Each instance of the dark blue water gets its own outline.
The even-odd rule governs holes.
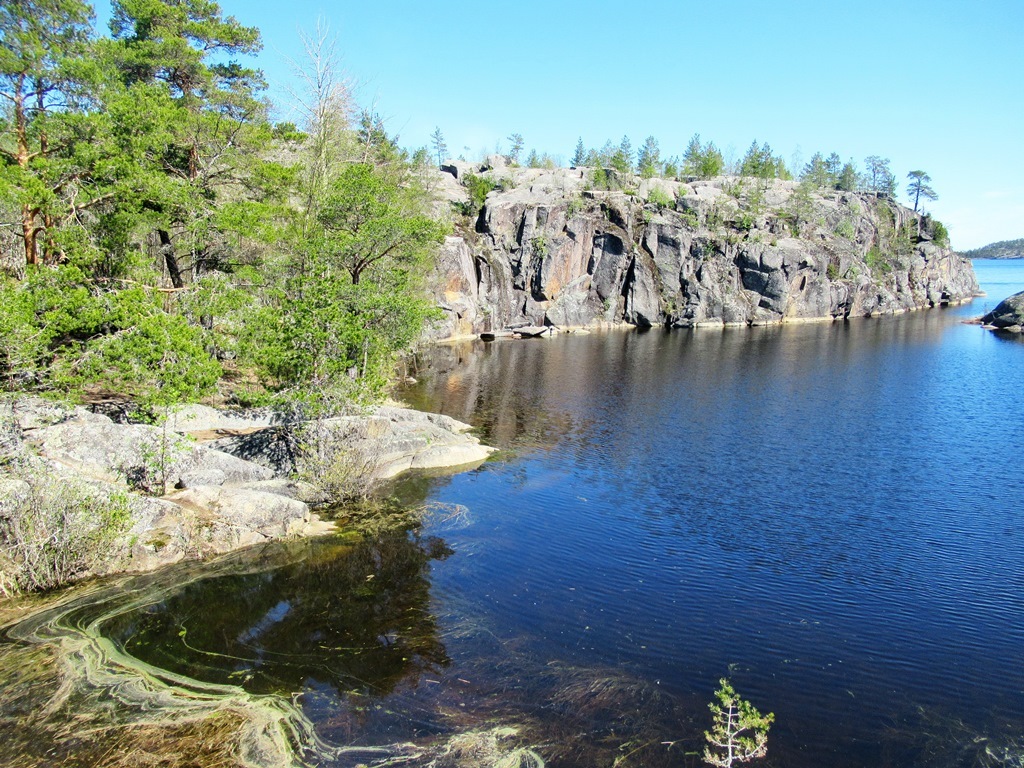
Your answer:
[[[551,765],[697,765],[717,679],[727,675],[742,695],[776,715],[767,762],[779,766],[1017,765],[1024,750],[1024,484],[1020,470],[1024,342],[962,323],[1024,286],[1024,262],[975,262],[987,298],[965,307],[833,324],[750,329],[623,332],[440,347],[420,361],[420,383],[404,394],[413,404],[468,420],[502,454],[476,471],[446,478],[408,480],[398,490],[408,504],[433,504],[437,510],[420,530],[356,542],[298,545],[260,568],[204,580],[109,624],[109,635],[149,662],[215,682],[243,680],[253,692],[295,695],[324,738],[338,743],[385,744],[500,723],[516,723]]]
[[[970,730],[996,738],[1022,732],[1024,716],[1024,484],[1017,463],[1024,427],[1019,401],[1024,370],[1024,344],[960,322],[1024,287],[1024,263],[978,263],[979,278],[990,296],[969,307],[841,324],[741,330],[598,335],[452,349],[454,373],[424,387],[424,404],[478,424],[490,442],[516,450],[515,458],[451,481],[435,497],[470,507],[476,523],[452,544],[458,555],[433,569],[434,599],[470,601],[502,638],[560,663],[624,668],[681,699],[709,697],[717,678],[728,673],[739,690],[778,716],[772,753],[779,764],[903,764],[886,743],[926,727],[920,718],[967,722]],[[904,745],[906,761],[921,754]]]

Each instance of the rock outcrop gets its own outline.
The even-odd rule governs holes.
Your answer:
[[[1024,332],[1024,291],[1011,296],[1004,300],[993,310],[981,318],[981,324],[995,329],[1019,333]]]
[[[311,510],[333,500],[330,492],[349,482],[360,486],[396,475],[406,470],[478,465],[493,451],[468,434],[469,426],[448,417],[393,407],[382,407],[345,417],[305,422],[270,411],[221,411],[203,406],[188,406],[173,413],[164,427],[120,423],[85,408],[69,408],[25,397],[0,412],[0,523],[14,515],[35,495],[40,498],[61,485],[73,490],[77,498],[94,501],[100,506],[127,498],[131,516],[116,558],[110,558],[101,570],[147,570],[188,557],[218,554],[271,539],[322,534],[334,528]],[[324,486],[319,474],[338,470],[339,461],[347,474]],[[320,460],[335,465],[319,467]]]
[[[436,338],[466,336],[518,324],[577,326],[624,323],[640,326],[711,326],[763,324],[886,314],[970,300],[979,290],[969,261],[930,239],[928,221],[884,196],[868,193],[809,190],[794,182],[725,177],[682,182],[602,174],[613,189],[595,190],[593,169],[523,169],[483,166],[471,171],[495,185],[479,212],[470,210],[462,197],[452,195],[452,203],[468,214],[443,246],[434,284],[446,321],[435,331]],[[463,181],[471,169],[453,169]]]

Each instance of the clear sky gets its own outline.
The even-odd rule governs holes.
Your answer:
[[[509,133],[522,133],[527,147],[568,159],[579,136],[589,148],[629,136],[635,148],[650,134],[659,141],[663,157],[680,153],[694,132],[740,157],[755,138],[788,159],[833,151],[860,164],[871,153],[890,158],[902,192],[908,170],[926,170],[940,197],[927,208],[948,225],[955,248],[966,249],[1024,234],[1024,0],[859,0],[853,3],[824,0],[653,0],[631,4],[598,0],[520,0],[514,3],[472,2],[277,0],[220,0],[225,13],[262,30],[264,50],[255,60],[269,79],[278,119],[294,119],[285,85],[292,77],[287,59],[301,58],[299,30],[313,31],[319,17],[329,25],[362,105],[374,105],[406,147],[426,146],[435,127],[441,128],[451,153],[472,159],[506,145]],[[97,8],[102,24],[110,13],[101,0]]]

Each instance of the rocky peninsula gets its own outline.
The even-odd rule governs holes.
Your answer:
[[[85,576],[152,569],[188,558],[210,556],[278,538],[314,535],[334,530],[334,524],[313,511],[336,504],[342,494],[358,493],[407,470],[478,466],[493,451],[468,433],[469,426],[449,417],[383,405],[340,417],[308,421],[267,409],[226,411],[198,405],[180,407],[160,426],[135,423],[84,407],[71,407],[24,396],[0,405],[0,519],[8,549],[0,551],[0,594],[53,586]],[[64,552],[56,561],[48,555],[55,549]]]
[[[882,194],[808,189],[797,182],[772,179],[725,177],[679,181],[646,179],[605,169],[571,168],[541,169],[510,167],[497,155],[484,164],[452,163],[441,168],[434,183],[444,200],[463,214],[456,217],[455,235],[447,238],[435,276],[436,296],[447,317],[435,334],[438,338],[467,336],[515,325],[578,327],[621,324],[665,327],[746,326],[882,315],[967,301],[979,290],[970,262],[933,237],[929,220]],[[486,194],[478,208],[481,188]]]

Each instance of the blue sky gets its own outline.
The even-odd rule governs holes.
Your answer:
[[[755,138],[789,160],[799,151],[805,161],[818,150],[858,161],[873,153],[890,158],[902,191],[908,170],[928,171],[941,198],[928,208],[947,225],[958,249],[1024,235],[1024,0],[935,0],[928,2],[861,0],[857,2],[720,0],[626,3],[522,0],[516,3],[470,2],[325,2],[321,0],[220,0],[224,12],[261,29],[265,46],[256,63],[267,73],[279,120],[293,118],[285,85],[291,77],[288,58],[301,58],[299,30],[312,31],[320,17],[329,25],[362,104],[374,104],[405,147],[425,146],[434,127],[440,127],[452,153],[473,158],[507,145],[510,132],[522,133],[528,148],[568,158],[580,136],[589,148],[629,135],[634,147],[653,134],[665,155],[678,154],[695,131],[740,157]]]

